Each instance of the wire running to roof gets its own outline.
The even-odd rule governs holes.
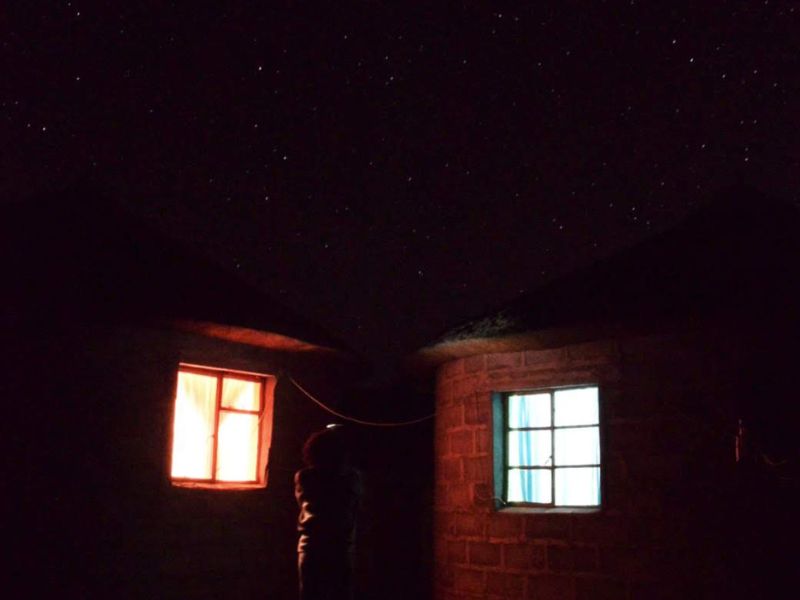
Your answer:
[[[287,374],[287,378],[305,395],[316,404],[326,411],[335,416],[344,420],[365,426],[380,427],[398,427],[407,426],[423,422],[435,417],[435,412],[426,416],[412,420],[396,422],[380,422],[364,420],[348,416],[334,410],[320,401],[298,383],[292,376]]]

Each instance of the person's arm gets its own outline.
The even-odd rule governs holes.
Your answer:
[[[301,471],[297,471],[294,476],[294,493],[295,497],[298,507],[302,507],[303,487],[301,481]]]
[[[313,493],[310,494],[308,478],[308,474],[304,469],[296,473],[294,478],[295,486],[295,497],[300,510],[298,518],[298,529],[301,533],[312,536],[319,526],[319,519],[317,513],[318,508],[311,498]]]

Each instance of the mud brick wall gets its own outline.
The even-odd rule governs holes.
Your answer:
[[[480,355],[447,362],[438,370],[434,525],[435,545],[434,597],[438,600],[481,598],[584,600],[621,600],[694,597],[720,593],[734,587],[729,549],[730,515],[718,507],[730,498],[734,465],[735,414],[729,407],[740,389],[741,353],[733,344],[696,335],[675,335],[596,342],[552,349]],[[492,424],[492,393],[586,383],[598,384],[601,401],[603,504],[601,510],[511,509],[497,510],[493,499]]]

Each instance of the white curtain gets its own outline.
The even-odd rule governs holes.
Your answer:
[[[172,476],[196,479],[207,479],[211,478],[213,447],[214,421],[216,406],[216,377],[179,371],[173,428]]]

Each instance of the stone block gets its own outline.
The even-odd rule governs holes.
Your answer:
[[[475,437],[475,450],[477,454],[482,455],[489,454],[492,450],[492,433],[489,427],[485,427],[479,428],[474,431]]]
[[[442,365],[439,369],[438,376],[443,382],[454,378],[462,374],[463,374],[463,361],[459,360],[453,360]]]
[[[481,514],[465,513],[458,513],[455,518],[455,534],[461,536],[484,537],[486,528],[486,520],[485,516]]]
[[[612,363],[618,361],[620,356],[620,351],[617,342],[591,342],[589,343],[573,345],[566,348],[566,360],[572,365],[603,364]]]
[[[491,399],[488,394],[482,393],[475,393],[473,397],[466,400],[464,404],[464,414],[463,418],[466,425],[477,425],[490,426],[492,414]]]
[[[546,565],[546,553],[544,544],[504,544],[504,566],[506,569],[527,571],[540,571],[545,569]]]
[[[484,355],[477,355],[479,356],[474,356],[463,359],[464,369],[465,373],[474,373],[485,369],[485,359]]]
[[[473,506],[474,506],[482,510],[490,511],[494,509],[493,486],[488,483],[477,483],[472,485],[472,492]]]
[[[450,444],[449,445],[451,453],[457,455],[471,455],[474,451],[474,435],[472,430],[458,430],[449,433]]]
[[[609,544],[625,540],[627,536],[627,530],[626,525],[622,519],[608,516],[601,514],[588,514],[584,515],[574,515],[572,522],[572,539],[577,542],[593,542],[597,543],[602,542]]]
[[[547,562],[550,570],[556,572],[573,572],[573,559],[571,546],[563,545],[549,544],[547,547]]]
[[[466,399],[480,388],[481,379],[477,376],[471,375],[452,381],[450,388],[454,401],[462,401]]]
[[[526,516],[525,534],[527,539],[532,540],[569,540],[571,533],[571,515],[565,514],[534,514]]]
[[[573,570],[576,572],[589,573],[597,571],[598,560],[597,549],[595,546],[573,546],[572,550]]]
[[[454,570],[454,588],[459,591],[467,592],[476,594],[480,594],[485,592],[486,583],[485,578],[485,572],[479,570],[456,567]]]
[[[524,352],[524,365],[540,368],[557,368],[563,360],[563,351],[560,349],[550,349],[546,350],[532,350]]]
[[[487,573],[487,592],[500,598],[517,600],[524,598],[525,578],[523,575],[518,575],[500,572]]]
[[[524,538],[525,530],[525,521],[523,515],[506,513],[493,513],[489,519],[487,532],[490,539],[495,539],[507,541],[520,541]]]
[[[527,585],[527,600],[575,600],[575,595],[574,582],[571,577],[563,575],[533,575],[528,578]]]
[[[468,546],[469,562],[471,565],[486,566],[496,566],[500,564],[501,560],[501,545],[489,542],[470,542]]]
[[[447,562],[454,564],[465,564],[467,561],[467,543],[463,541],[447,541],[444,545],[445,550],[444,551]]]
[[[462,459],[464,480],[470,482],[474,482],[491,483],[493,474],[492,471],[492,465],[490,457],[467,457]]]
[[[440,426],[447,430],[459,427],[464,424],[463,407],[459,404],[452,404],[441,408],[437,412],[436,421],[437,419],[437,427]]]
[[[436,478],[438,482],[443,483],[459,482],[462,478],[461,459],[457,457],[451,458],[442,458],[437,461],[437,465]]]
[[[522,363],[523,353],[514,352],[512,353],[504,353],[490,354],[486,355],[486,369],[490,371],[500,369],[505,369],[519,367]]]
[[[455,508],[468,508],[471,504],[472,499],[470,489],[466,485],[459,483],[448,485],[446,496],[445,495],[447,505]]]
[[[578,577],[575,581],[575,600],[620,600],[627,598],[627,587],[624,581],[610,578],[592,577]]]

